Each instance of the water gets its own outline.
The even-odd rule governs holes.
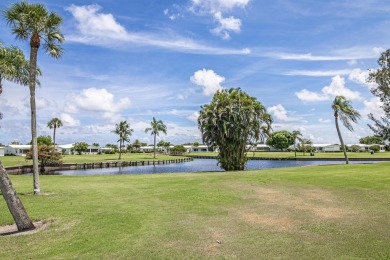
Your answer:
[[[164,165],[136,166],[132,166],[113,168],[81,169],[77,170],[56,171],[52,174],[67,175],[105,175],[128,174],[147,174],[170,173],[175,173],[179,172],[183,173],[213,171],[224,171],[217,164],[217,159],[194,159],[193,161],[181,163]],[[248,160],[246,167],[247,170],[253,169],[276,168],[292,167],[313,165],[332,164],[344,164],[344,161],[306,161],[284,160]],[[362,162],[350,162],[353,163],[364,163]]]

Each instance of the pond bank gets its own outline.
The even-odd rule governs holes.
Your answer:
[[[161,165],[179,163],[193,161],[193,158],[189,157],[184,158],[165,160],[156,160],[134,161],[119,161],[101,162],[79,163],[65,163],[59,166],[53,167],[48,167],[50,166],[45,167],[46,172],[66,170],[91,169],[104,168],[121,167],[140,166],[157,165]],[[32,171],[32,165],[24,165],[22,166],[15,166],[5,167],[8,174],[13,174],[15,175],[31,173]]]
[[[306,158],[294,157],[286,158],[282,158],[262,157],[248,157],[248,160],[280,160],[278,161],[284,160],[305,161],[345,161],[345,158],[320,158],[313,156],[312,157]],[[377,162],[384,161],[390,161],[390,158],[349,158],[349,161],[379,161]],[[196,159],[217,159],[217,156],[213,156],[195,155],[185,155],[187,156]]]

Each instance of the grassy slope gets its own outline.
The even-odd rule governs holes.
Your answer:
[[[40,196],[31,196],[32,178],[28,176],[10,176],[32,219],[50,221],[51,225],[46,229],[32,235],[13,237],[0,237],[0,259],[46,259],[50,258],[63,259],[75,258],[90,259],[142,259],[225,258],[256,259],[283,258],[292,259],[367,258],[390,259],[390,163],[361,165],[336,165],[262,170],[243,172],[183,174],[93,176],[41,176],[42,190],[48,194]],[[0,201],[0,225],[13,223],[4,202]]]

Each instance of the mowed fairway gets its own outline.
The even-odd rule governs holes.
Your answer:
[[[34,234],[15,236],[0,236],[0,259],[214,259],[268,259],[272,258],[293,259],[346,259],[357,258],[390,259],[390,163],[357,165],[335,165],[262,170],[242,172],[220,173],[96,176],[41,176],[41,188],[45,195],[32,196],[32,178],[28,176],[10,176],[30,215],[35,221],[43,220],[49,223],[46,228]],[[0,225],[14,223],[3,199],[0,204]]]

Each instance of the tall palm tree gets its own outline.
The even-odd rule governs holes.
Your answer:
[[[38,162],[36,119],[35,91],[37,72],[37,54],[42,41],[44,48],[48,54],[55,58],[59,58],[62,54],[63,50],[60,45],[64,41],[64,37],[59,29],[63,19],[57,14],[53,12],[48,12],[44,5],[40,4],[30,4],[24,1],[12,4],[8,9],[4,11],[4,15],[7,22],[16,38],[25,41],[29,41],[30,45],[29,83],[30,95],[31,117],[32,150],[33,158],[33,164],[34,194],[40,194],[40,188]]]
[[[49,121],[47,125],[50,129],[54,129],[53,132],[53,142],[55,147],[56,143],[55,141],[57,139],[55,138],[56,136],[56,129],[61,127],[62,125],[63,127],[63,124],[61,120],[56,117],[54,118],[53,118]]]
[[[350,164],[349,163],[348,157],[346,152],[346,148],[343,141],[339,127],[338,120],[339,118],[343,124],[349,131],[353,131],[353,128],[350,121],[357,123],[357,120],[361,117],[360,113],[353,108],[350,101],[348,100],[343,96],[336,96],[333,102],[332,106],[333,112],[334,110],[335,123],[338,136],[342,147],[346,162],[346,164]]]
[[[296,140],[299,139],[297,140],[301,141],[301,138],[298,136],[302,136],[301,132],[298,130],[294,130],[293,132],[292,130],[292,134],[294,139],[294,144],[295,158],[296,156]]]
[[[131,129],[129,124],[128,124],[126,120],[125,121],[121,121],[119,124],[116,124],[116,127],[114,131],[111,131],[120,136],[119,137],[118,141],[119,143],[119,159],[121,159],[122,147],[123,146],[125,141],[128,142],[130,142],[130,138],[129,137],[133,131],[133,129]]]
[[[156,158],[156,136],[160,135],[159,134],[159,132],[164,132],[162,133],[167,134],[167,128],[163,121],[159,120],[157,121],[154,116],[153,119],[151,122],[151,127],[145,129],[145,133],[151,131],[151,135],[154,135],[154,158]]]

